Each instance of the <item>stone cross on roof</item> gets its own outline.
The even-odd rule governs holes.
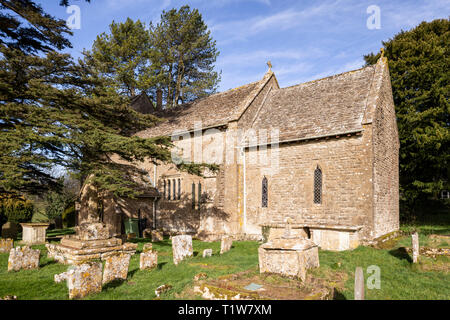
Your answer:
[[[269,68],[269,71],[271,71],[272,66],[271,61],[268,61],[267,64]]]

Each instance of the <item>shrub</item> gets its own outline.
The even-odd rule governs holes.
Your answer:
[[[0,219],[2,223],[6,222],[6,221],[18,223],[30,221],[33,214],[34,207],[32,202],[28,200],[22,198],[12,197],[5,197],[0,200]]]

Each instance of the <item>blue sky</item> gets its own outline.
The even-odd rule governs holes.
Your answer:
[[[199,9],[215,40],[220,54],[216,63],[216,68],[222,71],[222,80],[219,86],[219,92],[258,80],[267,72],[266,62],[270,60],[281,87],[288,86],[359,68],[363,65],[363,55],[372,52],[378,52],[381,47],[381,41],[389,39],[401,30],[408,30],[423,21],[429,21],[439,18],[448,18],[450,14],[450,0],[407,1],[341,0],[304,0],[300,1],[288,0],[197,0],[188,1],[168,0],[91,0],[90,4],[80,0],[73,0],[69,2],[81,8],[81,28],[73,30],[74,34],[71,39],[74,48],[68,51],[77,58],[84,47],[90,49],[97,34],[107,31],[112,20],[117,22],[125,21],[128,16],[135,20],[139,19],[147,25],[150,21],[157,22],[162,11],[187,4],[194,8]],[[64,7],[58,6],[59,0],[38,1],[46,11],[55,16],[66,20],[70,15]],[[371,29],[367,28],[367,21],[373,12],[367,13],[368,6],[377,5],[380,10],[380,29]]]

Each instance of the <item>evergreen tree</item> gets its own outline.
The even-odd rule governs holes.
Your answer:
[[[160,22],[156,25],[150,24],[150,33],[154,49],[151,68],[160,89],[162,89],[164,98],[168,107],[194,100],[214,93],[220,80],[220,75],[214,71],[214,64],[219,53],[215,46],[216,42],[211,37],[206,25],[197,9],[192,10],[186,5],[177,10],[163,11]]]
[[[42,11],[41,7],[29,0],[15,1],[1,1],[0,34],[0,193],[10,192],[36,194],[51,189],[58,190],[62,185],[52,172],[56,166],[76,173],[81,177],[92,176],[92,182],[101,190],[111,190],[115,195],[135,194],[135,188],[124,176],[124,167],[109,160],[112,154],[116,154],[129,161],[141,161],[147,158],[167,162],[171,161],[171,143],[168,137],[145,139],[130,135],[135,131],[154,125],[159,120],[153,116],[139,114],[128,107],[128,100],[118,95],[109,87],[107,82],[82,61],[75,63],[68,54],[62,54],[57,51],[71,45],[65,36],[71,34],[64,21],[50,16]],[[179,168],[192,172],[198,172],[200,166],[180,164]]]
[[[449,148],[450,134],[449,128],[450,120],[449,116],[450,76],[449,70],[450,62],[450,22],[447,18],[430,22],[424,22],[410,31],[402,31],[391,39],[383,43],[386,58],[388,58],[398,125],[400,141],[400,184],[403,203],[408,208],[415,208],[429,198],[434,197],[443,189],[450,189],[449,180],[449,162],[450,152]],[[374,64],[380,56],[372,53],[364,57],[367,64]]]
[[[149,74],[148,70],[151,45],[149,35],[143,24],[139,20],[135,22],[129,18],[123,23],[117,23],[113,21],[110,27],[110,34],[103,33],[98,36],[93,45],[92,50],[83,52],[86,63],[90,65],[103,77],[111,80],[110,84],[121,94],[131,97],[148,88],[153,84],[148,81]]]

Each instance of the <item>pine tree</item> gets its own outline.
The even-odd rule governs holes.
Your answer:
[[[168,107],[194,100],[214,93],[220,80],[220,75],[214,69],[214,64],[219,53],[215,46],[216,42],[211,37],[206,25],[197,9],[192,10],[186,5],[177,10],[163,11],[160,21],[157,25],[150,24],[150,33],[153,43],[154,50],[151,68],[153,73],[156,77],[159,88],[163,90],[163,95]]]
[[[422,23],[410,31],[402,31],[391,39],[383,43],[385,55],[388,59],[396,110],[400,141],[400,180],[402,199],[407,208],[414,208],[427,199],[435,196],[443,189],[450,189],[448,178],[449,174],[450,108],[449,98],[450,94],[450,75],[449,71],[450,61],[450,23],[448,19]],[[375,64],[379,55],[369,54],[364,57],[367,64]]]
[[[148,78],[149,74],[148,70],[151,48],[151,44],[149,35],[143,24],[138,20],[135,22],[129,18],[123,23],[117,23],[113,21],[110,26],[110,34],[103,33],[98,36],[94,42],[91,51],[84,51],[85,61],[88,64],[103,77],[111,80],[110,83],[119,93],[129,97],[133,97],[141,91],[146,89],[153,85]]]

